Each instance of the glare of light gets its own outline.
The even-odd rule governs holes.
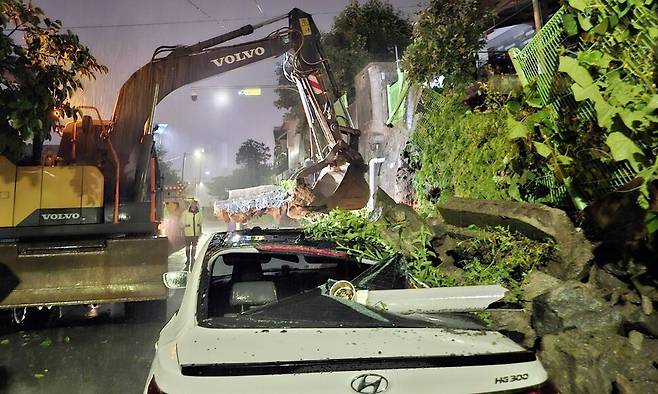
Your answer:
[[[227,105],[230,99],[228,93],[224,91],[220,91],[216,93],[215,94],[214,99],[216,107],[222,107]]]
[[[209,171],[205,171],[205,175],[209,175],[212,173]]]
[[[194,156],[197,158],[201,158],[203,154],[206,151],[202,148],[199,148],[194,151]]]
[[[246,88],[241,90],[237,93],[240,95],[247,96],[260,96],[262,92],[261,93],[261,88]]]
[[[204,187],[204,182],[199,182],[199,187]]]

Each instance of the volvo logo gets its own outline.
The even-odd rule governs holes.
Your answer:
[[[380,375],[374,374],[365,374],[357,377],[352,380],[351,385],[353,390],[359,393],[366,394],[370,394],[381,393],[387,390],[388,386],[388,380],[384,377]]]
[[[54,214],[40,214],[44,221],[45,220],[64,220],[79,219],[81,214],[77,213],[64,213],[56,214],[52,213]]]
[[[247,50],[210,60],[214,64],[218,67],[220,67],[224,64],[232,64],[236,62],[240,62],[253,57],[254,55],[261,56],[265,54],[265,48],[258,46],[260,47],[252,48]]]

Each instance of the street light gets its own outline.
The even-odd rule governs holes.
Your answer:
[[[216,106],[221,107],[222,107],[228,104],[229,100],[229,96],[227,92],[225,91],[218,91],[215,95],[214,99],[215,103]]]

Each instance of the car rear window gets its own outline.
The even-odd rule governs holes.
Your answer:
[[[212,265],[207,294],[207,318],[225,317],[230,318],[249,311],[314,289],[330,280],[352,280],[370,266],[347,259],[323,256],[296,254],[248,253],[230,253],[217,257]]]

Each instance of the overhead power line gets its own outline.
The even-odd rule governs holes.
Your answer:
[[[198,11],[209,19],[209,21],[213,21],[217,23],[222,28],[226,29],[226,28],[223,23],[217,20],[195,3],[191,0],[186,0],[187,2],[188,3],[198,10]]]
[[[245,22],[269,19],[271,17],[263,16],[247,17],[225,18],[220,19],[214,18],[201,9],[195,6],[200,12],[209,17],[209,19],[188,20],[180,21],[164,21],[156,22],[134,23],[111,24],[105,25],[88,25],[64,26],[63,29],[93,29],[116,28],[139,27],[157,26],[176,25],[190,24],[213,23],[217,23],[221,24],[227,22]],[[341,11],[314,12],[313,15],[338,15]],[[397,9],[416,9],[421,8],[418,6],[402,6]],[[193,1],[187,0],[190,4],[194,5]]]

